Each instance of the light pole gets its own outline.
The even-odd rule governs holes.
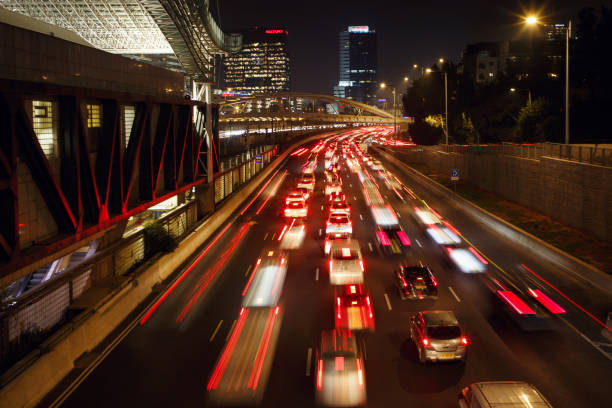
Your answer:
[[[519,89],[512,87],[511,89],[510,87],[510,92],[523,91],[527,91],[528,93],[528,106],[531,107],[532,103],[532,98],[530,89]]]
[[[447,82],[447,72],[445,71],[438,71],[444,74],[444,83],[445,105],[445,135],[446,143],[444,144],[448,145],[449,143],[448,119],[448,103]],[[434,72],[431,68],[427,68],[426,71],[427,74]]]
[[[397,139],[397,135],[396,133],[397,129],[396,120],[397,116],[396,115],[396,89],[394,85],[389,85],[384,82],[383,81],[380,85],[380,89],[384,89],[388,86],[392,88],[393,100],[393,114],[394,128],[393,133],[394,139]]]
[[[566,62],[565,72],[566,76],[565,81],[565,144],[568,145],[570,136],[570,78],[569,74],[570,66],[570,59],[569,46],[571,35],[571,20],[569,20],[568,25],[566,31],[566,47],[565,64]],[[529,25],[534,25],[539,23],[537,16],[529,16],[525,18],[525,23]]]

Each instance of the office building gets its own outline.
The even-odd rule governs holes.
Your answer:
[[[223,62],[224,71],[223,80],[223,85],[227,93],[242,94],[257,94],[290,91],[290,60],[287,48],[288,31],[281,29],[272,29],[256,28],[243,31],[243,48],[240,52],[226,56]]]
[[[377,76],[377,39],[375,30],[371,29],[367,26],[349,26],[346,31],[342,31],[339,36],[339,80],[338,85],[334,87],[334,96],[343,97],[372,105],[376,104]]]

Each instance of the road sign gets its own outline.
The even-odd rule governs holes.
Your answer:
[[[458,181],[459,179],[459,169],[451,169],[450,172],[451,177],[451,181]]]
[[[255,162],[258,163],[262,163],[263,161],[263,156],[259,155],[256,155],[255,158]]]

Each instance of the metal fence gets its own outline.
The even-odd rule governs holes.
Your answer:
[[[223,162],[221,167],[222,171],[215,180],[214,186],[215,188],[215,204],[220,202],[236,190],[243,184],[247,182],[260,171],[279,153],[279,145],[266,145],[234,157]],[[259,155],[261,160],[257,159]]]
[[[59,276],[27,292],[22,296],[2,306],[0,313],[0,359],[4,359],[11,343],[18,342],[25,333],[39,331],[44,332],[69,319],[69,312],[81,294],[91,286],[92,276],[120,276],[125,274],[132,266],[144,257],[144,230],[140,230],[126,238],[108,246],[90,258],[66,271]],[[185,204],[158,220],[167,231],[171,233],[179,240],[184,238],[197,221],[197,210],[195,200]]]

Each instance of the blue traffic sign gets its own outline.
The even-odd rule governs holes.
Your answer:
[[[262,163],[263,161],[263,156],[259,155],[258,154],[255,158],[255,162],[258,163]]]
[[[450,170],[451,180],[459,180],[459,169],[452,169]]]

